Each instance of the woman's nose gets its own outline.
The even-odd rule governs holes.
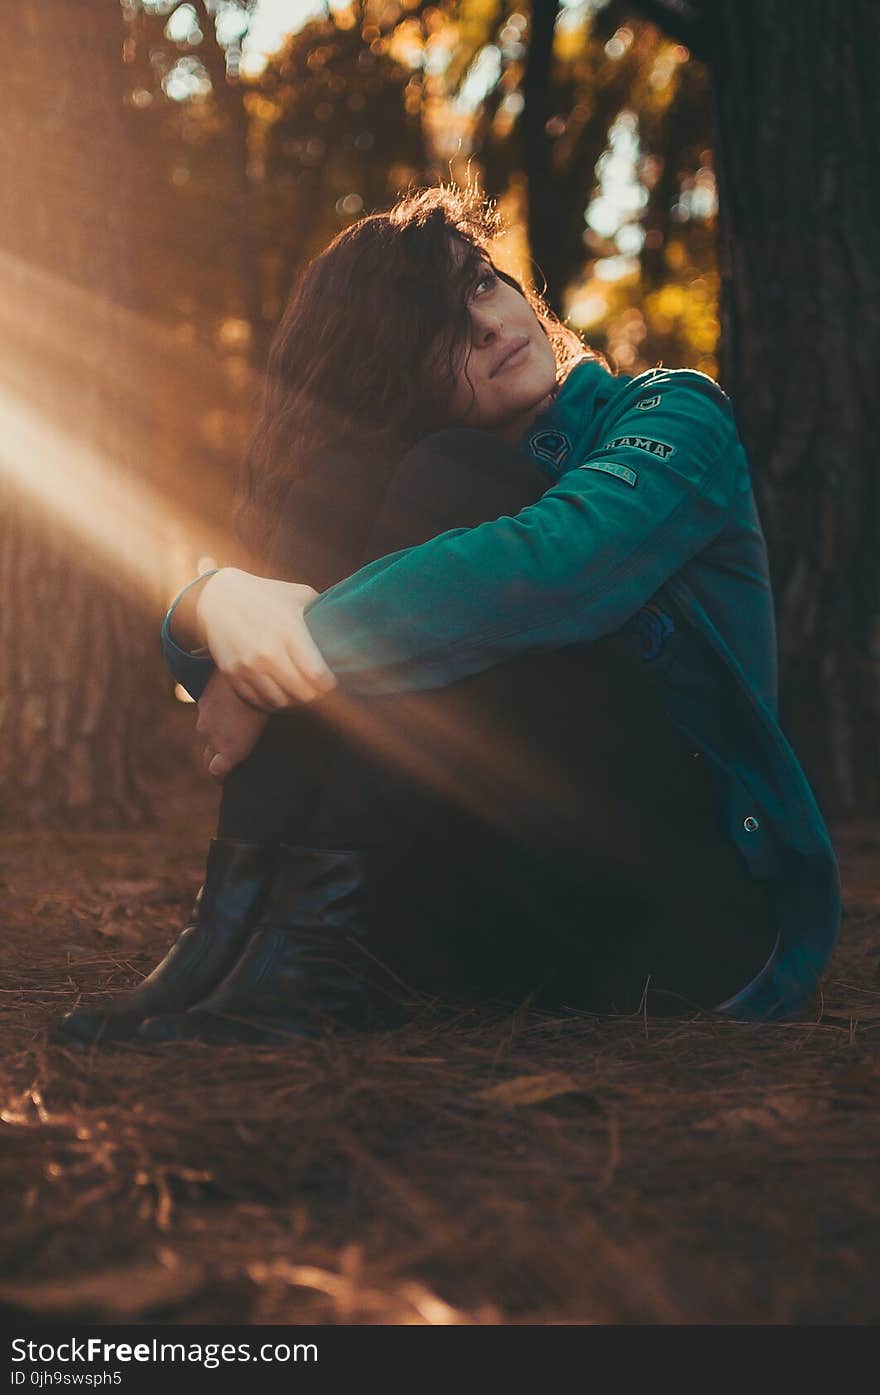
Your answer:
[[[503,322],[500,316],[485,308],[474,307],[471,311],[472,339],[475,345],[480,346],[494,342],[499,336],[503,330]]]

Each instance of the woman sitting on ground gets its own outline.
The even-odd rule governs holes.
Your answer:
[[[489,256],[493,222],[475,199],[447,189],[424,190],[347,228],[302,274],[272,345],[264,410],[248,457],[239,522],[264,576],[224,568],[187,588],[165,620],[164,642],[172,671],[198,700],[208,768],[224,782],[218,831],[193,919],[158,968],[138,988],[98,1010],[72,1012],[60,1028],[61,1039],[271,1041],[315,1033],[332,1021],[358,1027],[396,1020],[401,989],[606,1010],[703,1008],[756,1017],[786,1016],[809,998],[832,950],[840,912],[836,863],[819,810],[776,718],[776,653],[766,551],[730,403],[710,378],[683,370],[617,378]]]

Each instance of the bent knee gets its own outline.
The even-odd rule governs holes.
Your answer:
[[[412,545],[454,527],[473,527],[504,515],[515,514],[540,498],[550,483],[527,454],[489,433],[471,428],[457,427],[435,432],[412,447],[402,459],[386,495],[379,526],[389,550]]]

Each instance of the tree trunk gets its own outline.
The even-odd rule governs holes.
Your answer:
[[[0,564],[3,604],[0,613],[0,825],[102,826],[137,823],[149,814],[140,776],[152,721],[162,697],[155,631],[157,602],[149,557],[139,559],[140,587],[132,585],[135,558],[127,557],[125,539],[137,521],[137,482],[126,454],[124,420],[132,398],[119,305],[134,305],[133,233],[125,191],[133,153],[127,148],[121,62],[123,31],[120,7],[110,0],[22,0],[6,35],[0,266],[8,326],[0,358]]]
[[[270,338],[263,310],[263,295],[260,242],[254,218],[254,195],[249,172],[249,118],[244,103],[244,90],[237,81],[233,86],[227,79],[225,54],[217,39],[213,14],[204,0],[196,0],[195,6],[205,38],[200,54],[211,78],[214,102],[226,121],[230,148],[230,167],[233,201],[233,225],[236,230],[237,256],[243,312],[251,328],[250,359],[260,372],[264,369]]]
[[[770,554],[778,617],[783,726],[803,760],[826,811],[837,816],[880,809],[880,467],[878,463],[876,389],[880,353],[880,246],[876,181],[880,160],[880,99],[875,71],[880,41],[874,0],[802,0],[794,12],[786,0],[719,0],[705,9],[715,24],[713,67],[717,127],[722,303],[721,380],[734,401],[742,437],[749,453]]]
[[[524,108],[522,121],[524,162],[528,183],[529,239],[532,255],[545,280],[545,297],[555,312],[560,313],[559,298],[563,292],[556,266],[559,238],[559,222],[555,216],[558,193],[553,176],[551,143],[547,130],[547,123],[551,116],[551,75],[554,32],[558,9],[558,0],[547,0],[546,4],[532,4],[528,53],[523,81]]]

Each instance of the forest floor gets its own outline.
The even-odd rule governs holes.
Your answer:
[[[285,1049],[121,1046],[76,1051],[46,1045],[46,1027],[80,999],[95,1002],[148,972],[181,928],[200,880],[217,794],[186,769],[168,791],[159,827],[140,832],[3,834],[0,839],[5,935],[0,1032],[0,1165],[7,1233],[0,1260],[0,1311],[38,1317],[177,1323],[874,1323],[878,1317],[880,1075],[880,824],[837,829],[847,903],[840,947],[812,1020],[763,1026],[711,1019],[565,1018],[529,1013],[425,1013],[395,1032],[355,1040],[333,1037]]]

